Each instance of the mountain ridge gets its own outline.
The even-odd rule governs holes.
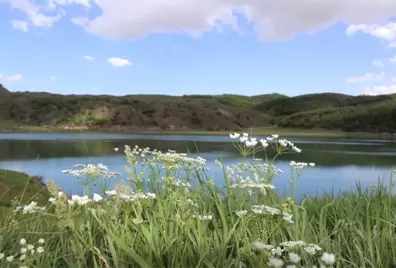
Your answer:
[[[317,128],[350,131],[385,132],[396,132],[396,95],[364,96],[357,96],[335,93],[327,93],[307,94],[290,97],[277,93],[247,96],[229,94],[215,95],[186,95],[180,96],[158,95],[127,95],[123,96],[101,95],[66,95],[43,92],[10,92],[0,85],[0,92],[7,93],[0,98],[0,124],[32,126],[54,126],[68,128],[100,129],[149,130],[195,129],[204,130],[235,130],[251,127],[262,127],[275,126],[291,128]]]

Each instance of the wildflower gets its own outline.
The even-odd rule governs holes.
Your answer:
[[[276,139],[280,136],[277,134],[272,134],[272,137]]]
[[[290,223],[294,223],[294,221],[292,219],[292,215],[286,212],[281,213],[283,214],[283,218],[286,222]]]
[[[240,217],[247,214],[249,212],[246,210],[240,210],[242,211],[238,211],[237,210],[236,215]]]
[[[20,239],[20,243],[19,241],[20,245],[25,245],[26,243],[26,239],[25,240],[24,238]]]
[[[59,191],[58,194],[58,198],[60,198],[65,194],[61,191]]]
[[[268,266],[277,268],[281,268],[284,264],[284,261],[280,259],[274,258],[270,258],[268,264]]]
[[[44,248],[42,247],[38,247],[37,249],[37,253],[40,254],[44,252]]]
[[[264,149],[268,147],[268,145],[269,145],[267,141],[263,139],[260,139],[260,142]]]
[[[296,268],[296,265],[292,264],[294,265],[286,265],[286,268]]]
[[[287,147],[288,145],[287,140],[283,139],[281,139],[280,141],[279,139],[279,144],[283,147]]]
[[[301,258],[298,254],[291,252],[289,254],[289,258],[292,263],[299,263],[301,259]]]
[[[93,195],[93,201],[95,202],[99,202],[103,200],[103,199],[104,198],[99,195],[95,193]]]
[[[324,264],[329,265],[333,265],[335,262],[335,255],[330,253],[324,252],[321,258],[321,260],[322,260]]]
[[[231,139],[235,140],[236,139],[240,137],[240,134],[236,133],[232,134],[229,134]]]
[[[56,200],[57,202],[56,198],[52,197],[50,199],[49,197],[49,202],[53,204],[56,204]]]
[[[26,255],[25,254],[21,254],[23,255],[20,255],[19,260],[22,261],[26,259]]]
[[[45,240],[42,238],[41,237],[38,241],[38,243],[43,244],[45,243]]]
[[[30,244],[28,244],[27,247],[28,250],[33,250],[34,248],[34,246]]]
[[[119,150],[119,148],[117,147],[113,149],[115,150],[113,151],[118,152]]]
[[[0,260],[2,260],[5,256],[5,254],[4,253],[0,253]]]
[[[210,215],[193,215],[193,218],[197,218],[199,220],[204,221],[208,220],[212,220],[212,217],[214,216]]]
[[[70,170],[63,170],[62,173],[69,174],[75,177],[102,177],[107,179],[115,177],[121,174],[114,172],[109,172],[107,167],[105,165],[101,164],[95,165],[91,164],[85,165],[79,164],[74,167],[78,168],[74,170],[68,169]]]
[[[310,161],[309,166],[314,167],[315,165],[315,163],[311,162]]]
[[[313,244],[308,244],[304,249],[307,253],[311,255],[314,255],[319,251],[323,249],[317,245]]]
[[[22,254],[26,253],[27,249],[28,248],[22,247],[20,250],[21,255]]]
[[[265,243],[259,241],[255,241],[254,243],[253,241],[253,246],[255,249],[262,250],[262,249],[271,250],[275,247],[274,246],[265,244]]]
[[[74,204],[83,205],[90,203],[92,200],[87,196],[86,195],[81,197],[77,195],[72,195],[72,196],[71,200],[68,200],[68,203],[71,205],[76,205]]]
[[[249,147],[254,147],[257,143],[256,139],[252,138],[251,138],[250,142],[249,140],[246,140],[246,146]]]
[[[14,256],[9,256],[7,257],[6,258],[7,263],[8,262],[12,262],[14,260]]]
[[[22,210],[22,213],[25,214],[29,213],[30,214],[36,213],[36,212],[45,210],[45,207],[41,207],[37,206],[37,202],[33,201],[29,204],[24,206],[18,206],[14,211],[14,212],[18,212],[18,211]]]
[[[117,193],[115,190],[110,190],[112,191],[105,191],[105,194],[109,196],[113,196],[118,194]]]
[[[26,266],[21,266],[18,268],[29,268]]]
[[[32,256],[33,255],[35,254],[35,250],[33,249],[30,251]]]
[[[282,248],[278,247],[271,249],[272,254],[274,255],[278,255],[278,256],[282,255],[282,254],[284,250]]]

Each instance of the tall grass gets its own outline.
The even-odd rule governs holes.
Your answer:
[[[295,204],[293,196],[283,199],[274,192],[272,182],[280,171],[275,166],[277,156],[284,153],[301,152],[295,145],[274,135],[259,141],[244,135],[233,134],[231,137],[236,148],[242,154],[242,163],[228,168],[216,161],[218,168],[223,169],[225,188],[216,186],[206,172],[204,159],[196,159],[170,151],[165,153],[149,149],[125,147],[127,163],[128,181],[120,184],[114,189],[109,189],[109,181],[118,174],[110,172],[102,165],[80,165],[74,170],[63,171],[76,177],[83,185],[85,196],[68,196],[51,183],[47,186],[52,195],[48,203],[14,204],[12,208],[2,208],[0,218],[0,267],[96,267],[255,267],[389,267],[396,258],[395,222],[396,218],[396,198],[392,193],[392,187],[377,186],[369,189],[358,187],[354,193],[346,193],[340,196],[308,197]],[[304,168],[313,168],[314,164],[292,162],[290,188],[294,186],[302,176]],[[255,154],[272,149],[278,153],[273,159],[255,159]],[[92,193],[93,186],[99,183],[102,187],[99,193]],[[137,165],[143,165],[143,172],[137,171]]]

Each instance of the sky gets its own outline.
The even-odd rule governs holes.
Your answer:
[[[107,94],[111,95],[150,94],[182,95],[187,94],[236,94],[252,96],[261,94],[278,93],[293,96],[312,93],[331,92],[359,95],[374,95],[396,93],[396,0],[165,0],[0,0],[0,82],[11,91],[44,91],[63,94]]]

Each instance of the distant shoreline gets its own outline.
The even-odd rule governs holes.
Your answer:
[[[142,129],[129,129],[125,128],[121,129],[114,127],[102,128],[104,127],[77,127],[73,128],[57,127],[27,126],[20,126],[12,129],[0,128],[0,133],[120,133],[143,134],[163,134],[192,135],[227,135],[236,131],[235,130],[223,131],[211,131],[194,129],[190,130],[186,129],[164,130]],[[243,132],[253,133],[253,135],[266,135],[277,134],[285,136],[305,137],[354,138],[374,138],[387,139],[384,134],[379,133],[361,132],[347,132],[336,130],[312,129],[281,128],[275,127],[261,128],[240,129],[236,132]]]

